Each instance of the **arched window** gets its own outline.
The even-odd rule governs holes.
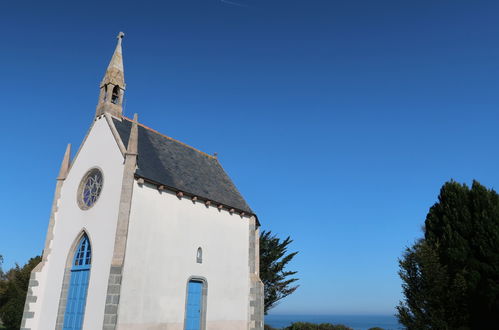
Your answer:
[[[202,257],[203,259],[202,253],[202,249],[200,246],[197,250],[196,258],[196,262],[198,263],[202,263]]]
[[[63,330],[78,330],[82,328],[84,316],[89,279],[92,255],[90,243],[88,237],[85,233],[81,238],[77,246],[73,259],[71,269],[71,273],[64,317]]]
[[[119,87],[117,84],[113,89],[112,93],[111,102],[111,103],[116,104],[120,103],[119,102],[119,94],[120,92]]]
[[[106,85],[108,84],[104,85],[104,101],[106,101],[108,97],[108,85]]]

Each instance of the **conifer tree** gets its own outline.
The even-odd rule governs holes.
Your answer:
[[[291,261],[298,252],[293,252],[288,254],[288,246],[293,242],[289,236],[282,242],[277,236],[272,234],[271,231],[262,231],[260,238],[260,277],[264,285],[264,310],[266,315],[268,310],[276,306],[279,301],[296,291],[299,285],[292,285],[299,279],[290,277],[296,274],[296,271],[289,271],[285,269],[287,264]]]
[[[449,181],[442,186],[437,203],[431,207],[425,221],[424,238],[408,248],[399,262],[405,300],[397,307],[399,321],[409,329],[495,329],[499,323],[499,196],[494,190],[490,190],[475,181],[470,189],[467,185]]]
[[[3,326],[9,329],[20,329],[24,306],[28,287],[31,271],[42,259],[38,256],[29,260],[27,264],[22,267],[16,264],[13,268],[4,273],[0,268],[0,318],[3,323]]]

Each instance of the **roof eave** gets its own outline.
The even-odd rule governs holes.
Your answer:
[[[185,191],[179,189],[153,180],[137,174],[135,172],[135,179],[142,179],[146,182],[153,185],[158,186],[162,186],[166,189],[176,193],[181,192],[184,196],[191,197],[197,197],[198,200],[203,201],[209,201],[216,205],[221,205],[228,210],[233,209],[238,213],[250,216],[254,216],[256,220],[257,226],[260,226],[260,221],[259,223],[258,217],[251,209],[245,210],[229,205],[223,203],[212,199]]]

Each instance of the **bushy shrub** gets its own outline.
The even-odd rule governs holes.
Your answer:
[[[283,329],[286,330],[353,330],[353,329],[344,325],[335,325],[328,323],[317,324],[306,322],[296,322],[292,324],[290,324],[292,325]]]
[[[264,330],[279,330],[268,325],[264,325]]]

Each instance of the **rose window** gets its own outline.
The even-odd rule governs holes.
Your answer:
[[[81,209],[88,209],[92,207],[97,201],[102,190],[103,184],[103,177],[101,171],[95,168],[87,172],[80,184],[79,193],[78,203]]]

